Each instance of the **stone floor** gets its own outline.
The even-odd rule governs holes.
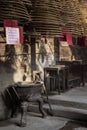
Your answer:
[[[19,121],[20,117],[18,116],[15,118],[4,121],[0,121],[0,130],[17,130],[21,129],[26,130],[38,130],[36,129],[41,130],[58,130],[64,126],[67,122],[67,119],[60,118],[56,117],[48,117],[44,119],[42,118],[41,117],[28,115],[27,118],[27,126],[25,127],[20,127],[16,125]]]
[[[35,116],[33,116],[29,114],[27,117],[27,123],[26,127],[20,127],[16,125],[19,121],[20,117],[18,116],[15,118],[4,121],[0,121],[0,130],[21,130],[19,129],[26,130],[38,130],[36,129],[41,130],[87,130],[87,126],[86,123],[77,122],[66,119],[65,118],[53,117],[48,116],[48,117],[44,119],[40,117],[33,115]]]
[[[16,125],[19,121],[20,117],[20,115],[19,115],[16,117],[15,118],[3,121],[0,121],[0,130],[21,130],[19,129],[26,130],[87,130],[87,126],[86,122],[78,122],[63,118],[56,117],[52,117],[48,116],[48,117],[44,119],[38,116],[30,114],[28,114],[27,117],[27,123],[26,127],[20,127]]]
[[[26,130],[38,130],[36,129],[41,130],[87,130],[87,126],[86,122],[82,122],[74,121],[69,119],[58,117],[52,116],[48,116],[45,118],[44,119],[40,117],[41,115],[37,113],[33,113],[29,112],[27,116],[27,123],[26,127],[21,127],[17,126],[17,124],[20,120],[20,114],[18,114],[15,118],[7,119],[9,120],[0,121],[0,130],[17,130],[21,129]],[[62,95],[56,95],[49,97],[51,98],[58,99],[58,98],[62,100],[63,99],[71,101],[72,99],[72,101],[87,103],[87,85],[84,87],[77,87],[70,90],[66,92],[61,94]]]
[[[83,88],[82,86],[73,88],[65,92],[60,94],[60,95],[57,94],[49,95],[50,100],[51,99],[58,99],[63,100],[74,101],[83,103],[87,103],[87,83]]]
[[[29,112],[27,115],[27,123],[26,127],[21,127],[17,126],[17,124],[20,120],[20,114],[18,114],[15,118],[7,119],[9,120],[0,121],[0,130],[17,130],[21,129],[26,130],[38,130],[36,129],[41,130],[87,130],[87,126],[86,122],[80,122],[71,120],[66,118],[62,118],[53,116],[48,116],[45,118],[44,119],[40,117],[41,115],[37,113],[36,114],[34,113]],[[62,94],[60,95],[57,94],[52,96],[52,95],[48,98],[57,99],[66,100],[70,101],[74,101],[83,103],[87,103],[87,83],[85,87],[77,87],[70,90],[64,93],[60,93]]]

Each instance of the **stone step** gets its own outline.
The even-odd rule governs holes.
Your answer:
[[[56,105],[61,105],[62,106],[76,108],[83,109],[87,110],[87,102],[84,98],[83,101],[81,97],[78,98],[80,99],[73,99],[69,97],[64,96],[66,97],[62,96],[58,97],[60,96],[55,96],[53,97],[49,97],[49,100],[51,104]]]
[[[87,120],[87,110],[76,108],[63,106],[57,105],[52,105],[53,113],[54,116],[62,117],[71,119],[76,120]],[[29,107],[29,111],[32,112],[39,113],[39,110],[37,105],[30,105]],[[49,110],[49,106],[48,105],[44,105],[44,110],[47,111]]]

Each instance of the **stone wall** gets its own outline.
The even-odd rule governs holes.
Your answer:
[[[27,64],[27,69],[30,70],[29,67],[28,60],[24,59],[27,57],[24,55],[23,54],[23,46],[21,45],[12,46],[14,45],[8,45],[8,46],[4,44],[2,44],[2,46],[0,48],[0,52],[2,52],[0,55],[0,90],[3,91],[3,89],[9,85],[9,84],[13,84],[14,82],[23,81],[23,76],[25,72],[25,64]],[[29,70],[27,76],[28,78],[29,76]]]
[[[70,46],[60,46],[60,60],[69,60],[67,61],[76,60],[82,60],[82,62],[87,62],[87,47],[85,46],[86,47],[82,47],[77,45],[74,45]],[[73,60],[73,58],[74,58],[74,59]]]
[[[9,45],[8,48],[5,44],[1,44],[0,49],[0,90],[3,91],[3,89],[9,85],[15,83],[13,82],[24,81],[30,81],[32,80],[31,67],[31,46],[30,44],[18,45],[14,45],[16,46]],[[36,57],[35,61],[36,63],[36,70],[40,70],[42,73],[42,80],[44,76],[43,69],[43,68],[47,66],[57,64],[55,63],[54,52],[54,42],[53,38],[46,38],[48,39],[43,38],[42,39],[36,40],[35,47],[36,45],[36,49],[34,53],[35,53]],[[60,58],[61,56],[63,57],[64,55],[65,60],[72,60],[72,57],[73,55],[76,60],[83,60],[83,62],[86,62],[87,60],[87,47],[82,47],[74,45],[72,46],[64,46],[60,49],[59,54],[60,52]]]
[[[82,60],[82,62],[87,62],[87,47],[85,46],[86,47],[77,46],[79,45],[75,46],[77,45],[74,46],[74,45],[70,47],[73,55],[74,55],[76,60]]]
[[[30,81],[32,80],[31,67],[32,67],[31,64],[31,46],[30,44],[18,45],[11,45],[1,44],[0,49],[0,91],[3,91],[5,87],[6,87],[11,84],[13,84],[15,82],[24,81],[22,80],[26,81]],[[47,66],[51,64],[54,64],[54,50],[53,39],[50,38],[48,39],[43,38],[41,39],[35,43],[36,49],[34,53],[35,53],[36,57],[35,61],[36,63],[36,70],[38,70],[42,71],[42,79],[43,77],[43,70],[44,66]]]
[[[11,113],[10,109],[9,111],[6,105],[2,96],[1,91],[0,93],[0,121],[3,120],[8,119],[10,117]]]

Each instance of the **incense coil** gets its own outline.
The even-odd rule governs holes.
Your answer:
[[[32,6],[31,1],[29,0],[21,0],[23,1],[25,5]]]
[[[14,19],[18,20],[19,23],[24,23],[25,21],[25,23],[30,21],[30,16],[28,12],[27,11],[26,7],[25,7],[23,2],[19,0],[14,1],[16,0],[0,0],[0,23],[4,23],[2,22],[6,19]]]
[[[59,0],[56,1],[52,0],[51,1],[50,3],[50,0],[38,0],[34,1],[36,0],[31,0],[32,4],[32,8],[33,8],[31,13],[31,17],[32,19],[31,23],[33,27],[36,31],[37,32],[41,32],[39,33],[44,34],[48,35],[46,34],[52,35],[52,34],[54,35],[61,34],[62,26],[64,25],[62,19],[60,12],[61,10],[61,4],[60,6],[61,1]]]

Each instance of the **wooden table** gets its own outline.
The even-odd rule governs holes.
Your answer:
[[[71,68],[72,68],[72,72],[78,73],[76,74],[79,75],[80,79],[81,77],[81,82],[82,86],[85,86],[86,79],[87,73],[87,63],[82,63],[78,64],[74,63],[76,64],[72,64],[68,67]]]
[[[47,79],[50,79],[51,81],[52,77],[54,81],[53,90],[52,89],[50,84],[50,91],[54,91],[56,87],[56,90],[57,88],[59,95],[61,91],[61,87],[60,82],[62,77],[62,88],[64,92],[66,88],[65,83],[66,73],[66,69],[68,69],[68,67],[64,65],[55,65],[53,66],[45,67],[44,70],[44,82],[47,89],[49,92],[47,84]]]
[[[84,63],[81,60],[75,60],[75,61],[60,61],[59,64],[61,64],[61,65],[65,65],[69,67],[69,70],[74,67],[74,66],[75,70],[73,70],[74,71],[76,70],[77,73],[79,73],[80,78],[81,77],[81,84],[82,84],[82,86],[85,86],[85,82],[87,81],[85,80],[87,75],[86,72],[87,73],[87,63]],[[76,69],[77,69],[77,70]]]

